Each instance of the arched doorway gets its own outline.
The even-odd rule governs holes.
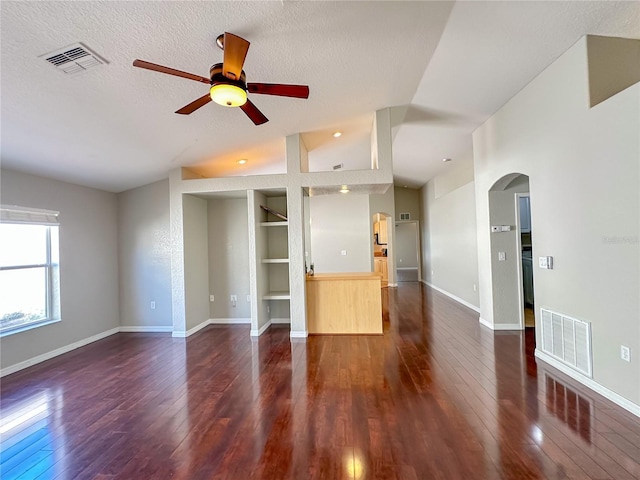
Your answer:
[[[506,330],[521,330],[528,326],[535,327],[533,273],[532,238],[533,234],[531,226],[529,176],[519,173],[513,173],[504,176],[495,183],[489,191],[489,217],[491,228],[490,240],[491,258],[491,275],[493,306],[493,323],[495,329]]]

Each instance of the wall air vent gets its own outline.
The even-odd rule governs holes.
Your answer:
[[[410,220],[410,213],[400,213],[400,220]]]
[[[334,170],[339,170],[343,168],[344,166],[344,164],[340,163],[342,164],[339,164],[333,165],[333,170],[336,171]]]
[[[541,309],[542,327],[542,350],[553,357],[589,377],[592,377],[592,366],[591,343],[590,324],[546,309]]]
[[[72,75],[86,71],[88,69],[107,63],[106,61],[88,48],[80,43],[76,43],[55,51],[40,56],[59,70],[66,74]]]

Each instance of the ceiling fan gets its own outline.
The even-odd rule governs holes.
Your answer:
[[[178,110],[174,113],[187,115],[192,113],[212,100],[221,105],[228,107],[240,107],[256,126],[268,122],[267,118],[247,97],[247,93],[263,94],[307,99],[309,95],[309,87],[305,85],[275,84],[263,83],[246,83],[246,75],[242,69],[250,43],[245,39],[227,32],[217,37],[216,43],[224,52],[223,63],[214,64],[210,69],[210,78],[197,75],[137,59],[133,62],[133,66],[181,77],[211,85],[209,93],[199,98]]]

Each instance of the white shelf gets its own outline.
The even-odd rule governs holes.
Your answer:
[[[271,222],[262,222],[261,221],[260,226],[268,227],[283,226],[288,226],[288,221],[275,221]]]
[[[262,299],[265,300],[289,300],[290,298],[290,292],[286,291],[282,291],[278,292],[274,292],[270,292],[264,295],[263,295]]]
[[[267,264],[284,264],[289,263],[289,259],[287,258],[275,258],[273,259],[262,259],[262,261],[260,262]]]

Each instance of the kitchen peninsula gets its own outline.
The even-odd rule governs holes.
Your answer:
[[[383,334],[381,296],[381,274],[374,272],[363,273],[320,273],[306,277],[307,297],[307,317],[309,334]]]

